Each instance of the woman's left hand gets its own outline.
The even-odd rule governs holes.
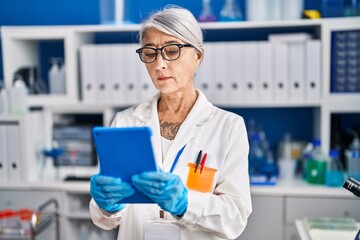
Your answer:
[[[146,195],[150,198],[156,203],[164,210],[169,212],[174,215],[180,216],[184,214],[187,208],[188,200],[187,194],[187,190],[179,176],[171,173],[159,172],[144,172],[138,175],[134,175],[132,178],[132,183],[138,190]]]

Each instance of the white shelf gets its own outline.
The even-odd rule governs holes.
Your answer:
[[[360,93],[334,93],[327,97],[324,101],[324,103],[328,109],[332,112],[340,113],[344,113],[355,112],[360,113]]]

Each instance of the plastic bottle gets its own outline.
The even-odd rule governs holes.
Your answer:
[[[321,14],[323,18],[332,17],[342,17],[343,15],[343,0],[322,0],[322,7]]]
[[[58,85],[58,93],[61,94],[65,94],[66,92],[66,68],[65,63],[63,60],[60,68],[59,71],[59,81],[57,87]]]
[[[359,136],[357,132],[351,129],[347,129],[347,130],[350,134],[354,136],[352,143],[349,145],[349,149],[345,150],[346,161],[347,169],[347,173],[349,177],[352,177],[358,180],[360,180],[360,141]]]
[[[3,114],[8,114],[9,110],[9,104],[7,90],[6,92],[5,88],[0,88],[0,115]]]
[[[19,75],[18,74],[15,78],[14,84],[10,90],[9,94],[10,110],[11,114],[16,115],[23,115],[27,113],[28,112],[27,99],[27,89],[25,84],[21,76]]]
[[[295,177],[295,169],[296,163],[292,156],[292,145],[291,134],[285,132],[283,140],[279,146],[279,155],[280,155],[278,163],[280,172],[280,178],[286,180],[293,180]]]
[[[49,81],[49,89],[51,94],[65,94],[65,69],[64,67],[60,68],[59,67],[57,58],[51,58],[50,62],[51,60],[52,65],[48,73]]]
[[[224,6],[223,7],[220,13],[220,21],[242,21],[244,20],[243,15],[237,2],[235,1],[237,0],[225,0]]]
[[[345,17],[352,16],[358,16],[360,9],[359,11],[360,6],[359,5],[358,0],[344,0],[344,15]]]
[[[326,177],[326,184],[327,186],[338,187],[342,186],[344,182],[344,177],[343,166],[341,161],[339,157],[339,151],[336,149],[331,149],[329,155],[329,160],[327,164]]]
[[[320,140],[317,139],[312,142],[313,146],[313,150],[311,152],[309,157],[306,161],[305,166],[305,176],[306,180],[308,183],[317,184],[324,184],[325,182],[326,164],[326,160],[325,156],[322,152],[321,148],[321,144]]]
[[[214,14],[213,13],[211,6],[211,0],[203,0],[202,9],[200,16],[198,17],[198,21],[201,22],[215,22],[216,20],[216,18]]]

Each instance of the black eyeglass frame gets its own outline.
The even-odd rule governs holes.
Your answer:
[[[171,43],[159,48],[150,47],[146,46],[138,49],[136,51],[139,55],[140,60],[145,63],[152,63],[156,61],[157,57],[158,56],[157,51],[160,51],[162,58],[168,61],[174,61],[180,58],[181,54],[181,49],[185,47],[194,47],[193,45],[189,44]],[[163,52],[163,49],[169,46],[178,46],[179,48],[179,55],[177,58],[173,59],[168,59]],[[151,49],[155,51],[156,53],[156,55],[153,61],[149,62],[145,62],[141,57],[142,51],[145,49]]]

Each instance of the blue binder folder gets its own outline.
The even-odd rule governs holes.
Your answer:
[[[148,127],[111,128],[109,127],[93,127],[92,133],[96,151],[99,159],[100,169],[100,173],[107,176],[118,177],[131,185],[131,177],[136,174],[146,171],[157,171],[156,163],[151,142],[152,130]],[[123,199],[122,203],[153,203],[153,201],[145,195],[140,192],[133,186],[135,194],[127,198]]]

